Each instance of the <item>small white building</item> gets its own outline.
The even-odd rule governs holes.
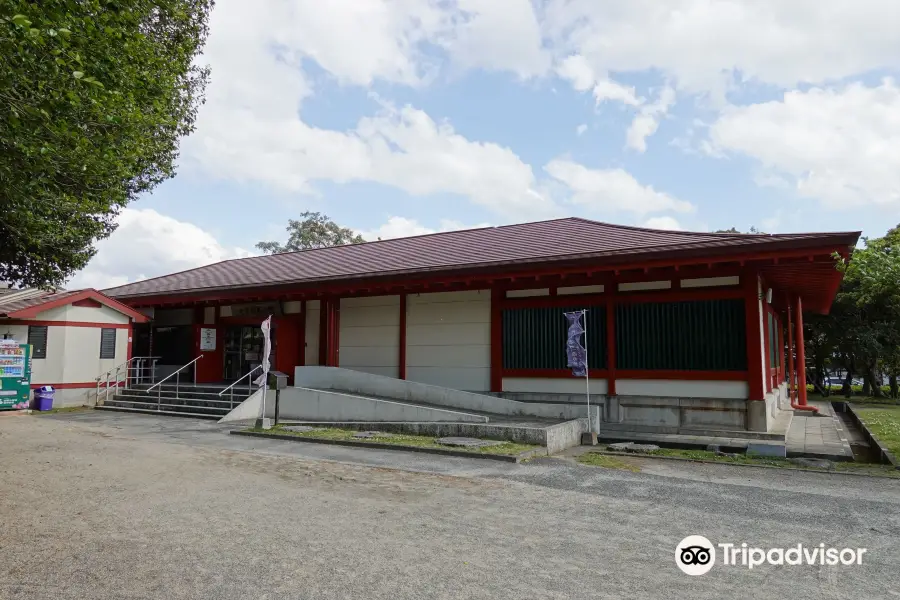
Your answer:
[[[49,291],[30,288],[21,290],[0,289],[0,339],[10,339],[33,345],[31,389],[46,385],[56,388],[54,406],[73,406],[94,403],[97,378],[127,361],[131,356],[132,324],[147,322],[147,317],[127,306],[93,289],[70,291]]]

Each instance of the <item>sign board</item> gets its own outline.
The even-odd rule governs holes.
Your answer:
[[[200,351],[214,351],[216,348],[216,328],[200,328]]]
[[[266,317],[270,315],[280,316],[282,314],[280,302],[260,302],[258,303],[252,303],[236,305],[231,305],[231,316],[236,317]]]

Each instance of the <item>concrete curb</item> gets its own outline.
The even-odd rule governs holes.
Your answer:
[[[456,457],[486,459],[512,463],[518,463],[536,456],[547,456],[546,450],[540,448],[515,455],[490,454],[455,450],[373,442],[369,442],[342,440],[336,440],[281,434],[272,434],[240,430],[232,430],[230,434],[252,437],[343,446],[405,451],[434,454]]]
[[[668,456],[656,456],[638,453],[625,453],[606,451],[589,451],[584,454],[592,453],[615,456],[661,460],[721,465],[729,466],[748,467],[762,469],[773,469],[781,471],[793,471],[809,473],[817,473],[833,475],[845,475],[855,477],[867,477],[893,479],[897,478],[885,475],[847,472],[836,470],[832,470],[792,467],[780,467],[768,465],[758,465],[742,463],[733,463],[721,461],[716,461]]]
[[[863,435],[870,444],[870,445],[879,450],[882,462],[893,465],[896,469],[900,470],[900,462],[876,436],[869,429],[856,412],[852,403],[848,402],[843,402],[845,409],[849,414],[851,418],[863,433]]]

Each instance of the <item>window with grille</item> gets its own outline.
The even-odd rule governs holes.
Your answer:
[[[745,314],[743,300],[724,299],[718,300],[623,304],[616,307],[617,368],[625,370],[672,370],[739,371],[747,369]]]
[[[115,359],[116,341],[116,328],[103,328],[101,331],[100,359]]]
[[[32,359],[42,359],[46,358],[47,348],[47,342],[48,326],[28,326],[28,342],[32,347]]]
[[[589,368],[594,369],[602,369],[606,367],[606,318],[605,306],[569,306],[562,307],[528,308],[508,309],[503,311],[503,365],[505,369],[567,369],[566,347],[568,331],[568,323],[563,313],[587,309],[587,345]]]

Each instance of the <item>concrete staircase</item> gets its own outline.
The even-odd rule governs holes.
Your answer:
[[[157,414],[213,419],[218,419],[226,415],[235,407],[241,404],[248,396],[246,387],[235,388],[232,402],[229,392],[219,396],[225,385],[178,385],[165,383],[148,392],[149,384],[138,384],[122,389],[109,399],[96,407],[100,410]]]

